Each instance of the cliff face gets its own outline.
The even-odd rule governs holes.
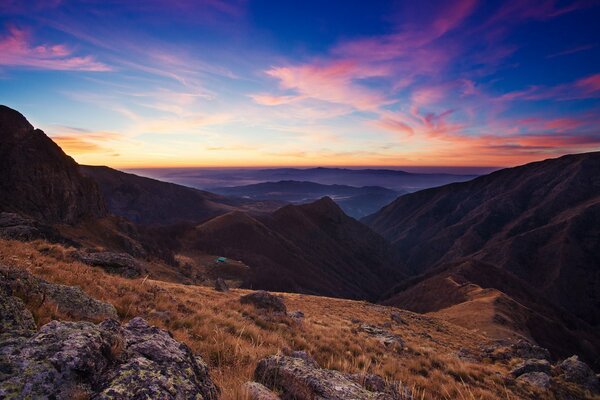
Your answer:
[[[73,223],[87,218],[104,216],[107,212],[104,201],[97,186],[93,180],[84,176],[79,172],[77,163],[39,129],[35,129],[20,113],[5,106],[0,106],[0,210],[20,213],[48,223]]]

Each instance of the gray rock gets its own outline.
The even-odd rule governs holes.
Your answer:
[[[591,391],[593,393],[600,393],[600,381],[592,369],[585,363],[579,360],[578,356],[575,355],[564,360],[556,366],[556,372],[559,377],[568,382],[571,382],[580,385],[587,390]]]
[[[400,336],[382,328],[373,325],[365,324],[361,324],[359,328],[362,331],[372,336],[376,339],[386,347],[399,346],[401,349],[404,345],[404,341]]]
[[[304,319],[305,315],[302,311],[293,311],[288,314],[289,317],[299,322],[300,321],[301,321]]]
[[[485,353],[485,357],[489,357],[493,360],[502,360],[507,361],[516,358],[524,359],[552,360],[548,350],[522,339],[512,343],[511,342],[499,341],[498,343],[486,346],[481,350]]]
[[[0,265],[0,278],[5,286],[12,292],[21,294],[30,298],[34,298],[41,304],[47,299],[52,301],[61,311],[67,313],[76,319],[97,320],[118,318],[117,311],[113,305],[96,300],[87,295],[84,291],[77,287],[51,283],[39,278],[35,277],[25,270]]]
[[[257,365],[254,376],[255,380],[269,388],[280,390],[283,394],[282,399],[311,400],[357,400],[392,399],[388,394],[371,392],[338,371],[318,368],[299,358],[280,356],[272,356],[261,360]]]
[[[314,367],[318,368],[319,366],[315,359],[309,354],[305,351],[300,351],[296,350],[298,351],[293,351],[290,353],[290,357],[302,359],[303,360],[308,364]]]
[[[76,259],[88,265],[100,267],[110,273],[113,273],[121,275],[125,277],[132,278],[142,275],[145,271],[144,267],[134,258],[130,255],[126,253],[100,252],[92,253],[82,252],[78,252],[73,255]]]
[[[280,397],[270,390],[263,385],[257,382],[246,382],[244,385],[244,389],[248,396],[250,400],[281,400]]]
[[[229,288],[224,279],[223,279],[219,277],[215,281],[215,285],[214,287],[216,291],[223,292],[228,292],[229,290]]]
[[[542,389],[548,389],[551,385],[551,378],[546,372],[531,372],[525,373],[519,376],[517,380],[521,382],[525,382],[535,387]]]
[[[548,374],[551,372],[551,367],[550,363],[546,360],[541,360],[529,359],[519,364],[510,372],[513,377],[518,377],[524,374],[532,372],[542,372]]]
[[[29,338],[0,346],[0,357],[3,363],[2,371],[9,371],[0,383],[0,398],[26,399],[33,398],[71,399],[78,392],[88,392],[90,399],[145,399],[149,398],[177,400],[181,399],[212,400],[218,398],[218,390],[209,377],[206,366],[199,358],[195,357],[187,346],[174,340],[167,332],[151,326],[140,318],[135,318],[124,326],[113,320],[107,320],[99,325],[87,322],[50,322]]]
[[[263,309],[276,312],[280,312],[286,314],[287,310],[285,305],[281,298],[270,293],[265,291],[257,291],[252,293],[245,295],[240,298],[240,302],[243,304],[251,304],[255,307],[259,309]]]
[[[398,324],[405,325],[409,325],[404,320],[399,312],[393,312],[390,314],[390,318],[395,322]]]
[[[26,309],[22,300],[11,295],[9,288],[2,282],[0,285],[0,335],[7,334],[27,335],[35,333],[36,327],[32,314]]]

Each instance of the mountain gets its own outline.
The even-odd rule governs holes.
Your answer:
[[[373,213],[397,198],[400,192],[376,186],[357,187],[342,185],[326,185],[304,181],[293,181],[266,182],[250,185],[240,186],[211,188],[211,191],[224,195],[242,197],[255,200],[268,199],[296,203],[308,203],[323,197],[330,197],[339,205],[346,214],[355,218],[360,218]]]
[[[49,223],[73,223],[86,219],[104,216],[108,213],[103,199],[95,182],[80,173],[76,162],[40,130],[35,128],[18,112],[0,104],[0,211],[16,212]]]
[[[128,171],[144,176],[202,189],[210,190],[215,187],[234,186],[241,186],[259,183],[285,181],[307,181],[327,185],[343,185],[359,187],[368,186],[378,186],[402,192],[411,192],[427,188],[444,185],[453,182],[460,182],[472,179],[477,175],[446,174],[440,173],[410,173],[405,171],[386,169],[373,169],[327,168],[320,167],[316,168],[274,168],[270,169],[236,168],[162,168],[140,169]]]
[[[270,214],[254,217],[242,212],[233,212],[217,217],[197,226],[181,239],[183,248],[199,250],[240,260],[250,266],[251,274],[244,286],[251,288],[318,294],[336,297],[375,299],[390,288],[391,283],[400,279],[391,250],[384,239],[359,222],[344,214],[337,204],[328,197],[310,204],[286,206]]]
[[[441,264],[467,258],[482,260],[508,271],[539,290],[544,296],[593,325],[600,324],[600,152],[561,157],[503,170],[463,183],[456,183],[403,196],[363,221],[390,241],[395,249],[402,255],[409,274],[419,274]]]
[[[443,318],[462,326],[480,331],[493,338],[502,339],[513,337],[533,340],[543,347],[550,348],[556,357],[567,357],[572,354],[583,354],[588,361],[597,364],[600,354],[600,335],[598,330],[579,318],[548,301],[540,291],[504,269],[475,259],[448,264],[406,281],[397,286],[390,291],[391,295],[383,304]]]

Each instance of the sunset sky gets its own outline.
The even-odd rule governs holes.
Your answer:
[[[4,0],[0,2],[0,102],[20,111],[36,126],[42,129],[80,163],[127,167],[206,166],[358,166],[389,165],[508,166],[569,153],[600,150],[600,1],[475,1],[228,1],[214,0],[78,1],[56,0],[36,1]]]

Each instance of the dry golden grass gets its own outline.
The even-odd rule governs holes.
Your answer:
[[[63,247],[42,242],[25,243],[0,240],[0,263],[27,269],[32,273],[52,282],[79,286],[91,296],[115,305],[122,322],[142,315],[151,323],[171,331],[175,338],[187,344],[209,364],[212,377],[222,389],[223,399],[245,399],[241,384],[251,379],[257,361],[266,356],[290,350],[306,350],[324,367],[352,373],[369,372],[378,374],[412,388],[417,398],[446,399],[496,399],[545,398],[540,394],[518,383],[505,383],[509,365],[488,363],[476,364],[462,361],[455,356],[460,348],[476,350],[487,338],[444,321],[404,311],[399,311],[407,325],[392,324],[391,330],[405,339],[405,348],[398,351],[387,349],[375,339],[356,329],[359,325],[352,320],[381,325],[391,322],[390,316],[391,308],[362,302],[295,294],[282,294],[289,311],[300,310],[305,313],[304,323],[297,323],[285,317],[267,318],[250,306],[240,304],[239,296],[250,291],[238,289],[223,294],[208,287],[185,285],[146,279],[127,279],[72,261]],[[29,302],[39,325],[54,318],[67,319],[57,308],[47,304],[37,308],[34,302]]]

